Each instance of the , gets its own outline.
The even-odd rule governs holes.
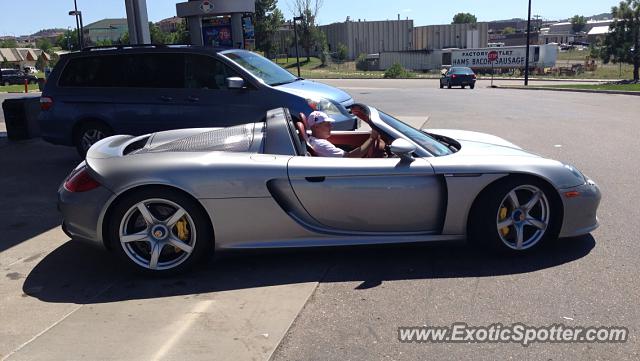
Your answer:
[[[137,270],[157,274],[182,272],[209,255],[216,249],[326,246],[416,242],[469,239],[480,246],[515,254],[527,252],[550,240],[589,233],[598,226],[596,212],[601,196],[597,185],[572,166],[538,156],[496,136],[468,131],[416,129],[373,107],[355,103],[350,110],[378,132],[386,144],[380,156],[373,158],[330,158],[311,156],[288,111],[283,108],[268,111],[265,121],[223,128],[185,129],[160,132],[140,136],[116,135],[99,141],[90,148],[86,157],[60,186],[58,206],[63,216],[63,229],[72,238],[104,246],[117,254],[127,264]],[[369,137],[369,131],[333,131],[328,141],[349,150]]]

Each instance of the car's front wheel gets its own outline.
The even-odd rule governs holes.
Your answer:
[[[179,192],[154,187],[131,193],[116,204],[108,223],[108,233],[111,247],[125,263],[137,271],[160,275],[180,273],[192,267],[211,251],[213,244],[212,228],[206,214],[194,200]]]
[[[468,236],[478,243],[485,244],[495,249],[515,253],[522,253],[538,247],[545,242],[558,236],[561,217],[561,209],[553,195],[554,190],[544,182],[533,178],[515,177],[509,177],[491,186],[481,194],[472,211]]]

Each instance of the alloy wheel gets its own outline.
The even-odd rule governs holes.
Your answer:
[[[525,250],[534,246],[543,238],[548,228],[551,219],[549,202],[544,192],[538,187],[531,185],[521,185],[514,188],[505,195],[500,204],[496,217],[496,226],[500,240],[508,247],[515,250]]]
[[[178,266],[189,258],[193,252],[197,238],[195,222],[185,209],[173,202],[165,199],[148,199],[139,202],[130,207],[120,222],[119,233],[119,239],[121,246],[129,258],[138,265],[151,270],[168,270]]]

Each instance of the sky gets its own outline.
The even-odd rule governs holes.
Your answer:
[[[451,0],[447,1],[415,0],[324,0],[318,16],[319,24],[327,24],[335,22],[343,22],[348,15],[353,20],[388,20],[397,19],[398,13],[402,19],[408,18],[414,20],[414,26],[450,23],[453,15],[459,12],[469,12],[475,15],[479,21],[486,21],[516,18],[527,18],[527,0]],[[68,11],[73,9],[73,0],[31,0],[26,2],[13,0],[0,0],[0,35],[29,35],[42,29],[75,27],[74,17],[68,15]],[[588,16],[610,11],[611,7],[618,4],[620,0],[532,0],[532,15],[539,15],[546,20],[565,19],[577,14]],[[78,9],[82,11],[84,25],[105,18],[126,18],[124,0],[77,0]],[[156,21],[176,15],[176,0],[147,0],[148,16],[150,21]],[[292,0],[278,0],[278,6],[288,19],[292,17]]]

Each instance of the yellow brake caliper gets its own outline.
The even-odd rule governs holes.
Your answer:
[[[508,211],[506,207],[502,207],[500,208],[499,217],[500,221],[501,221],[507,218],[507,213]],[[504,236],[506,236],[509,232],[509,227],[504,227],[500,229],[501,234]]]
[[[183,217],[176,223],[176,227],[178,238],[183,241],[188,241],[189,237],[189,231],[187,227],[187,222]],[[175,252],[179,252],[182,250],[179,248],[174,246]]]

